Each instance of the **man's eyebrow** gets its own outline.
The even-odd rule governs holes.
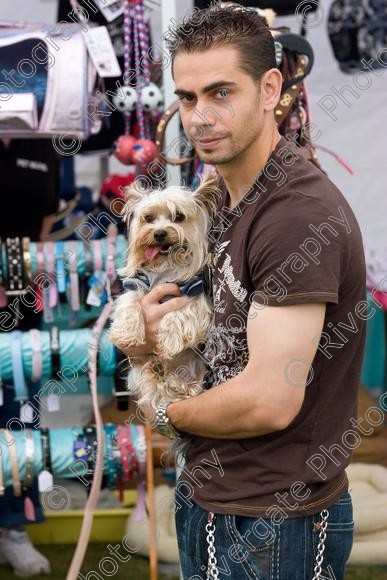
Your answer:
[[[230,81],[221,80],[210,84],[204,87],[202,92],[207,93],[217,88],[228,86],[236,86],[237,84],[236,82]],[[196,94],[191,91],[187,91],[183,89],[177,89],[173,92],[178,96],[196,96],[194,95]]]

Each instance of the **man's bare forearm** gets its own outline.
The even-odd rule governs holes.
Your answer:
[[[267,434],[279,429],[273,427],[273,420],[263,393],[259,394],[259,387],[247,379],[246,375],[243,373],[197,396],[168,405],[167,414],[174,427],[180,431],[208,438],[223,439],[235,439],[250,438]]]

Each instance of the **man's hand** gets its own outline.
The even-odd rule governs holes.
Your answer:
[[[137,358],[142,359],[147,357],[156,350],[157,341],[156,338],[161,319],[168,313],[179,309],[186,305],[191,299],[189,296],[181,295],[181,291],[178,285],[174,283],[162,283],[155,287],[140,300],[140,304],[145,325],[145,331],[146,341],[143,345],[132,347],[124,353],[135,363]],[[159,300],[168,295],[173,295],[175,297],[162,303]]]

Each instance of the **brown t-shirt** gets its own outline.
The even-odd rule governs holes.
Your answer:
[[[211,248],[216,256],[213,277],[214,325],[204,350],[204,357],[209,366],[213,388],[242,372],[249,358],[246,327],[249,306],[253,300],[260,308],[317,302],[327,304],[323,333],[308,378],[304,401],[300,412],[286,429],[253,438],[234,440],[196,437],[177,488],[177,502],[188,496],[205,509],[216,513],[279,518],[281,513],[293,517],[315,513],[333,504],[349,486],[345,471],[354,448],[358,445],[362,434],[350,421],[357,418],[357,397],[365,335],[365,321],[367,317],[364,252],[359,226],[347,201],[325,174],[301,156],[298,148],[282,137],[263,169],[238,205],[229,211],[229,195],[222,181],[223,197],[210,232]],[[290,368],[285,370],[288,382],[295,385],[310,366],[302,361],[293,361]]]

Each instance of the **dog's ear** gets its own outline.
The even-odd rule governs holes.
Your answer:
[[[125,204],[121,211],[121,215],[123,216],[123,220],[128,222],[136,206],[140,201],[143,197],[143,193],[138,189],[135,181],[129,186],[125,188],[124,187]]]
[[[205,209],[210,216],[213,216],[216,212],[222,193],[220,186],[220,178],[217,172],[213,171],[205,177],[201,179],[201,182],[197,188],[193,193],[195,201]]]

